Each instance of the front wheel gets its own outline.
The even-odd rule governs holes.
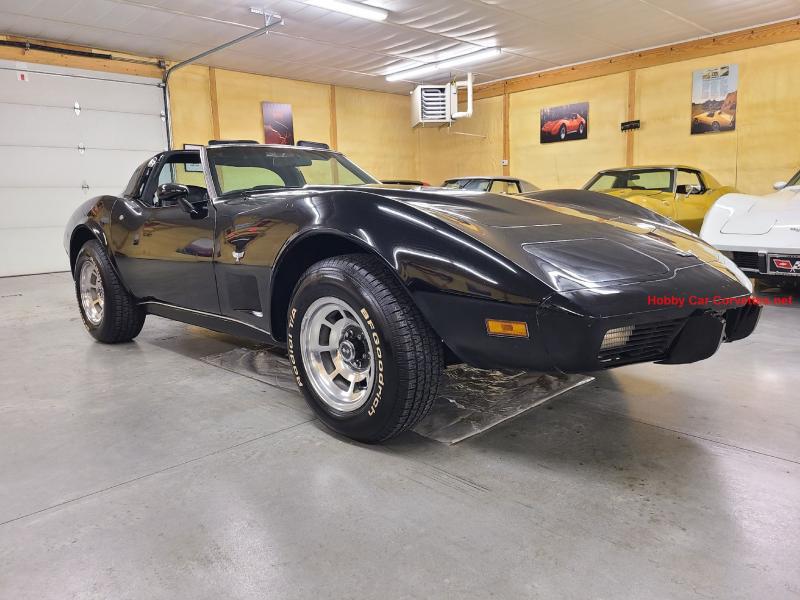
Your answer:
[[[112,266],[103,246],[95,239],[85,243],[78,255],[74,268],[75,289],[82,320],[89,333],[97,340],[106,343],[117,343],[130,341],[140,333],[145,320],[145,313],[123,287]]]
[[[566,138],[567,132],[566,128],[563,124],[560,128],[559,133],[559,139],[563,141]]]
[[[384,441],[414,426],[431,410],[443,365],[442,344],[423,318],[406,291],[378,257],[356,254],[326,259],[310,267],[301,278],[294,292],[288,314],[287,339],[289,357],[297,383],[310,406],[326,425],[340,434],[363,442],[374,443]]]

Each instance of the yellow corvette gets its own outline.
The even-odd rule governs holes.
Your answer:
[[[585,185],[583,189],[614,195],[670,218],[695,233],[699,233],[705,214],[721,195],[736,191],[731,187],[722,185],[706,172],[696,168],[679,165],[673,166],[659,166],[629,167],[600,171]]]

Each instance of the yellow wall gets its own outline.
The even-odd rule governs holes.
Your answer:
[[[542,188],[581,187],[600,169],[625,165],[626,140],[619,130],[619,124],[626,119],[628,92],[628,75],[624,73],[517,93],[510,96],[510,168],[512,175],[525,179]],[[540,144],[540,109],[585,101],[589,101],[588,139]]]
[[[796,41],[733,52],[706,58],[644,69],[637,72],[637,118],[642,119],[642,129],[635,133],[634,158],[637,163],[679,162],[706,169],[724,185],[733,185],[743,192],[761,194],[770,192],[773,181],[785,180],[800,168],[800,121],[797,117],[797,105],[800,98],[800,41]],[[737,122],[736,131],[702,135],[690,135],[691,75],[693,70],[729,63],[739,64],[739,89],[737,103]]]
[[[220,138],[264,140],[261,103],[265,101],[292,104],[295,140],[309,140],[331,144],[344,153],[356,163],[378,178],[417,178],[418,135],[410,126],[410,98],[406,95],[390,94],[339,87],[335,87],[336,141],[332,140],[332,86],[216,69],[215,74],[216,106]],[[185,143],[203,144],[214,137],[210,70],[206,67],[193,66],[176,72],[170,84],[174,147],[179,148]]]
[[[440,185],[445,179],[463,176],[502,175],[503,113],[503,97],[497,97],[475,101],[473,118],[456,121],[452,127],[427,127],[418,129],[419,141],[419,168],[420,178],[434,185]],[[407,107],[410,112],[410,100],[406,98]],[[406,128],[411,125],[407,121]]]
[[[337,86],[335,99],[337,126],[338,149],[372,175],[381,179],[415,179],[417,175],[417,135],[410,125],[410,98],[406,95],[391,94],[367,91]]]
[[[618,126],[627,119],[628,72],[510,94],[510,147],[511,173],[543,187],[577,187],[583,185],[597,170],[625,165],[627,136],[633,136],[633,164],[685,164],[707,170],[724,185],[731,185],[746,193],[764,194],[770,192],[774,181],[785,180],[800,168],[800,122],[796,109],[800,96],[800,40],[636,70],[635,118],[642,120],[641,130],[623,134]],[[690,136],[692,71],[729,63],[739,64],[739,84],[736,131]],[[539,109],[566,103],[590,101],[588,140],[548,144],[539,144]],[[452,156],[448,170],[457,171],[460,159]],[[441,157],[439,162],[442,172],[448,168]]]
[[[170,81],[170,101],[172,120],[173,148],[182,148],[184,144],[204,144],[213,138],[212,117],[209,76],[208,67],[190,66],[175,72]]]

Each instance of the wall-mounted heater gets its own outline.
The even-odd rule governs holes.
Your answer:
[[[416,87],[412,93],[411,121],[412,127],[429,124],[449,124],[458,119],[471,117],[473,112],[473,74],[469,72],[465,81],[456,81],[442,85],[421,85]],[[467,102],[466,110],[458,112],[458,92],[461,88],[466,90]]]

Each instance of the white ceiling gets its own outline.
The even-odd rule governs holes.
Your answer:
[[[387,83],[383,77],[389,71],[493,46],[505,49],[501,58],[471,67],[479,83],[799,16],[800,0],[369,0],[365,3],[386,8],[391,14],[386,22],[376,23],[306,5],[301,0],[0,0],[0,32],[177,60],[184,59],[263,25],[263,18],[248,11],[254,5],[281,14],[287,23],[265,37],[260,36],[205,59],[204,64],[235,70],[384,91],[405,92],[413,86],[407,82]]]

